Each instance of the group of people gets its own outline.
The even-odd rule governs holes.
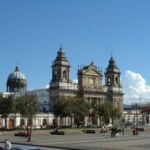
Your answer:
[[[102,126],[102,128],[100,132],[101,133],[107,133],[108,131],[107,127],[106,126]]]
[[[121,129],[117,129],[117,127],[112,127],[111,130],[111,137],[119,136],[119,132],[122,132],[123,136],[124,134],[124,128],[122,127]],[[100,133],[107,133],[108,132],[108,128],[106,126],[102,126],[102,129],[101,127]]]
[[[117,129],[117,127],[113,127],[111,130],[111,137],[119,136],[119,132],[122,132],[123,136],[124,134],[124,127],[120,128],[122,129]]]
[[[111,137],[116,137],[114,136],[118,135],[118,131],[116,127],[113,127],[111,130]]]

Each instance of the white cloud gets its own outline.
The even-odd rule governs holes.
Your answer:
[[[76,83],[78,83],[78,81],[79,80],[75,79],[71,82]]]
[[[49,88],[49,84],[44,87],[45,88]]]
[[[123,86],[125,94],[124,99],[124,103],[128,104],[135,103],[143,103],[150,102],[150,85],[147,85],[146,81],[141,74],[133,72],[128,70],[129,71],[126,71],[122,81]]]

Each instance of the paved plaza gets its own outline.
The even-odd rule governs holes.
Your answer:
[[[132,130],[130,131],[125,132],[125,136],[120,133],[119,137],[110,137],[110,133],[102,134],[101,135],[98,131],[94,134],[88,134],[81,132],[76,133],[74,132],[67,132],[67,130],[65,135],[51,135],[49,130],[45,130],[47,131],[33,131],[32,141],[30,142],[26,142],[26,139],[23,137],[16,137],[14,136],[14,132],[3,132],[1,136],[0,137],[0,142],[4,142],[4,139],[7,138],[14,144],[16,143],[19,144],[28,144],[40,146],[44,146],[43,150],[46,149],[50,149],[49,147],[55,148],[75,150],[149,150],[150,148],[150,133],[149,131],[139,132],[139,135],[133,136],[132,134]]]

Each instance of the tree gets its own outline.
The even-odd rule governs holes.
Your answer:
[[[61,125],[61,119],[64,115],[65,117],[65,108],[67,104],[66,99],[64,96],[59,96],[61,97],[56,97],[54,103],[53,107],[53,111],[55,115],[56,119],[55,117],[55,125],[54,125],[56,129],[58,126],[58,122],[57,121],[59,116],[60,118],[60,127]]]
[[[31,139],[32,131],[33,120],[33,116],[37,113],[39,109],[39,105],[37,100],[36,95],[28,94],[21,96],[16,99],[16,107],[19,113],[23,116],[28,118],[27,131],[29,132],[28,141],[32,140]]]
[[[97,114],[98,116],[97,112],[98,114],[97,109],[97,105],[96,101],[93,100],[90,106],[90,111],[89,116],[92,120],[92,125],[97,124]]]
[[[83,97],[76,97],[74,98],[73,109],[73,113],[75,117],[75,123],[77,124],[77,128],[80,126],[81,122],[84,123],[84,120],[85,116],[89,115],[90,107],[89,103],[85,101]]]
[[[111,114],[110,115],[112,120],[112,124],[113,124],[115,119],[119,119],[121,117],[121,113],[119,109],[120,108],[115,108],[113,107],[111,111]]]
[[[121,114],[118,108],[116,108],[111,104],[113,103],[107,103],[109,102],[98,105],[97,109],[98,113],[99,117],[100,115],[101,122],[105,123],[103,124],[108,124],[109,122],[110,117],[112,120],[112,124],[114,121],[114,119],[118,118],[122,115]]]
[[[58,124],[57,123],[57,118],[60,117],[60,127],[61,125],[61,121],[63,117],[70,117],[71,119],[71,127],[72,125],[72,118],[75,117],[75,121],[77,125],[77,127],[79,126],[81,121],[83,122],[84,121],[84,117],[89,113],[89,104],[85,101],[84,100],[82,97],[69,97],[62,96],[55,98],[53,109],[53,111],[56,117],[55,126],[56,128]]]
[[[14,112],[14,107],[15,109],[14,104],[14,96],[13,95],[9,95],[4,97],[5,96],[0,95],[0,113],[2,116],[2,118],[5,118],[5,131],[7,128],[7,118],[9,114]]]

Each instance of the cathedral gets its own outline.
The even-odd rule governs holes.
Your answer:
[[[90,104],[94,103],[98,104],[106,102],[110,102],[117,108],[121,111],[123,111],[123,89],[120,82],[120,71],[113,57],[111,56],[104,74],[97,67],[94,63],[89,64],[82,67],[77,70],[78,80],[77,84],[70,79],[70,70],[71,66],[61,46],[57,53],[57,55],[51,66],[52,72],[52,77],[48,88],[37,89],[33,90],[27,90],[27,80],[24,74],[20,70],[17,65],[13,72],[9,74],[6,84],[6,88],[7,94],[12,93],[16,96],[19,96],[27,93],[36,95],[40,105],[40,114],[38,114],[33,122],[36,126],[47,124],[51,125],[53,121],[54,117],[53,110],[53,103],[57,97],[62,96],[70,97],[81,96],[85,99],[84,100],[89,102]],[[18,120],[13,120],[16,116],[13,118],[11,115],[10,121],[7,128],[12,128],[20,125],[21,120],[19,118],[20,116],[18,115]],[[1,120],[1,124],[3,124],[2,122]]]
[[[113,57],[111,57],[109,61],[104,75],[103,76],[102,71],[99,70],[94,63],[84,66],[78,69],[77,76],[78,74],[78,83],[73,83],[70,79],[70,67],[69,61],[68,61],[62,48],[60,48],[57,53],[57,58],[53,61],[52,66],[52,79],[50,83],[49,90],[49,95],[51,104],[55,99],[56,96],[62,96],[60,95],[69,96],[76,96],[78,95],[84,97],[84,99],[90,103],[95,103],[99,104],[105,102],[111,102],[117,109],[118,107],[120,111],[123,111],[123,98],[124,92],[123,94],[123,89],[120,82],[120,71],[116,64],[116,63]],[[104,78],[105,82],[103,85],[103,79]]]

